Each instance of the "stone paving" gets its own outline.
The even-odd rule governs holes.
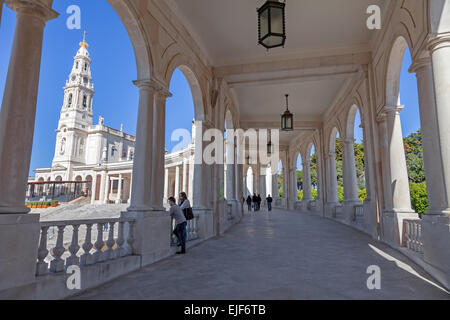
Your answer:
[[[223,236],[206,241],[191,249],[183,256],[174,256],[122,277],[73,298],[78,299],[256,299],[450,299],[449,294],[436,285],[435,281],[430,278],[408,259],[393,249],[372,239],[366,235],[337,222],[306,214],[278,210],[271,213],[262,211],[245,215],[241,223],[233,227]],[[378,265],[381,269],[381,290],[368,290],[366,283],[369,276],[366,272],[369,265]]]

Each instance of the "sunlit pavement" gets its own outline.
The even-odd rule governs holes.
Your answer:
[[[333,221],[303,213],[275,210],[270,213],[263,211],[246,213],[242,221],[220,237],[209,240],[191,249],[184,256],[174,256],[81,294],[75,299],[263,299],[450,299],[449,295],[437,286],[435,281],[430,278],[408,259],[389,247],[373,240],[367,235]],[[381,289],[369,290],[367,286],[367,268],[372,265],[379,266],[381,271]]]

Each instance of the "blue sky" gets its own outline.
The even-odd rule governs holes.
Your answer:
[[[73,60],[83,36],[83,30],[88,30],[87,40],[92,61],[92,71],[96,94],[93,101],[94,124],[96,124],[100,115],[105,116],[105,125],[118,129],[123,122],[125,132],[135,134],[138,103],[138,90],[131,82],[137,78],[136,65],[133,49],[127,33],[118,16],[106,1],[92,0],[65,1],[57,0],[54,4],[54,9],[61,14],[57,19],[49,21],[45,29],[34,139],[30,171],[30,175],[34,175],[33,169],[50,166],[54,153],[57,126],[64,93],[63,88],[73,65]],[[171,151],[178,142],[170,141],[172,130],[183,127],[191,132],[191,124],[194,116],[192,96],[188,84],[180,70],[175,71],[170,86],[173,97],[168,99],[166,110],[166,148]],[[0,30],[0,38],[2,45],[0,52],[0,97],[2,97],[6,78],[15,25],[15,13],[4,6]],[[70,15],[66,13],[67,7],[75,3],[81,7],[81,30],[69,30],[65,24]]]
[[[45,31],[34,139],[30,171],[30,175],[34,175],[32,169],[50,166],[54,153],[56,130],[63,98],[63,87],[73,65],[73,57],[78,49],[78,44],[82,39],[83,30],[88,30],[87,40],[93,62],[92,66],[93,80],[96,92],[93,107],[95,124],[100,115],[104,116],[106,125],[119,129],[123,122],[125,131],[135,135],[138,101],[138,90],[131,82],[136,79],[136,66],[132,46],[127,33],[115,11],[103,0],[84,0],[72,1],[56,0],[53,8],[61,14],[58,18],[47,23]],[[180,141],[171,141],[171,134],[175,129],[184,128],[190,132],[194,113],[192,97],[188,83],[180,70],[176,70],[169,87],[173,97],[168,99],[166,107],[166,147],[170,152]],[[407,51],[403,61],[400,87],[401,95],[401,102],[405,107],[401,114],[404,137],[420,128],[416,78],[414,74],[409,74],[408,69],[411,63],[411,54]],[[0,39],[2,46],[0,53],[0,97],[2,97],[5,83],[15,24],[15,13],[4,7],[0,30]],[[81,9],[81,30],[69,30],[66,26],[66,21],[70,15],[66,13],[67,6],[77,4]],[[355,123],[355,137],[359,143],[362,137],[362,130],[358,128],[360,122],[358,113]],[[301,168],[300,158],[297,166]]]

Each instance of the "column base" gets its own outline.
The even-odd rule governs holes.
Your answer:
[[[212,210],[210,209],[193,208],[193,210],[194,214],[199,216],[198,225],[197,224],[198,230],[198,235],[200,239],[204,239],[205,240],[210,238],[214,236],[215,235],[214,230],[214,222]]]
[[[3,214],[26,214],[30,212],[30,208],[27,208],[24,204],[24,206],[15,207],[1,206],[0,204],[0,215]]]
[[[347,224],[352,224],[356,219],[354,212],[354,206],[356,205],[360,205],[361,203],[360,201],[355,199],[356,200],[344,200],[342,204],[342,208],[344,217],[344,222]]]
[[[437,279],[444,284],[446,288],[450,290],[450,252],[449,248],[450,238],[450,216],[429,216],[425,215],[422,220],[422,236],[424,255],[424,261],[436,268],[439,272],[435,276],[440,279]]]
[[[39,215],[29,214],[20,214],[0,214],[0,247],[0,291],[16,287],[27,285],[35,281],[36,270],[37,252],[39,244],[40,230]]]
[[[170,215],[165,211],[156,211],[152,210],[142,211],[135,211],[128,209],[129,210],[121,213],[122,217],[131,218],[136,218],[134,241],[133,248],[134,246],[133,255],[141,255],[141,268],[171,255],[170,245],[171,231],[172,233],[171,219]]]
[[[391,211],[384,211],[382,214],[382,240],[386,242],[395,247],[398,246],[402,246],[403,242],[403,219],[419,219],[419,215],[412,210],[408,209],[403,210],[395,209]]]
[[[374,239],[378,239],[379,235],[379,226],[377,218],[376,203],[370,199],[365,199],[364,204],[363,202],[364,218],[364,228],[368,234],[370,234]]]
[[[332,218],[336,218],[336,214],[335,207],[341,204],[338,202],[327,202],[325,205],[325,217]]]

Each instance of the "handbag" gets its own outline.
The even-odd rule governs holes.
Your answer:
[[[186,220],[192,220],[194,218],[193,211],[191,207],[187,207],[189,208],[184,208],[183,211],[184,217],[185,215]]]

